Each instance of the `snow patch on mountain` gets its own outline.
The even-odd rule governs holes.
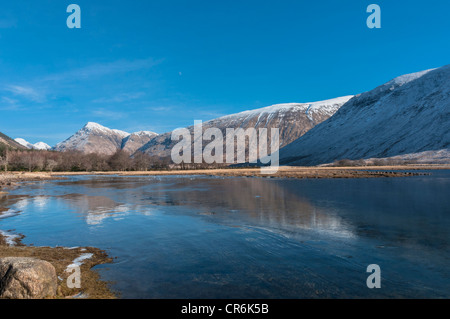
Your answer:
[[[22,138],[18,138],[14,139],[15,141],[23,146],[28,147],[26,148],[31,149],[33,148],[33,144],[29,143],[29,142]]]
[[[345,96],[322,101],[305,103],[289,103],[277,104],[257,109],[244,111],[239,113],[235,114],[224,116],[213,121],[226,120],[232,118],[238,118],[247,117],[249,118],[257,116],[261,119],[265,114],[268,120],[275,116],[275,115],[280,116],[280,114],[290,112],[305,112],[305,114],[309,110],[312,112],[329,113],[333,113],[337,111],[341,106],[353,97],[353,95],[348,95],[350,96]]]
[[[132,135],[141,136],[153,136],[158,135],[157,133],[149,131],[138,131],[140,132],[136,132],[132,133]]]
[[[29,143],[29,142],[22,138],[16,138],[15,141],[23,146],[27,147],[28,149],[45,150],[50,150],[51,148],[52,147],[43,142],[39,142],[34,144]]]
[[[34,149],[41,150],[50,150],[51,148],[52,147],[47,144],[43,142],[38,142],[33,145]]]
[[[123,131],[115,129],[111,129],[94,122],[88,122],[81,130],[87,133],[95,132],[99,132],[107,134],[113,132],[123,137],[123,138],[130,135],[130,133]]]

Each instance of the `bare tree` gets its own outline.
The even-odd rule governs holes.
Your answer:
[[[118,150],[116,153],[111,156],[109,160],[109,164],[112,170],[123,171],[127,170],[130,166],[131,162],[130,155],[126,152],[122,150]]]
[[[47,159],[46,161],[46,165],[45,165],[47,170],[50,170],[48,171],[53,172],[54,168],[58,166],[58,162],[52,159]]]

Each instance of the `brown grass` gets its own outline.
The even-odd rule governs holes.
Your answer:
[[[201,175],[238,177],[239,176],[249,177],[252,176],[286,178],[361,178],[384,177],[397,177],[418,175],[417,170],[427,170],[450,169],[450,165],[404,165],[402,166],[384,166],[362,167],[327,167],[323,166],[317,167],[280,167],[278,172],[274,174],[261,174],[260,168],[241,168],[219,169],[187,170],[152,171],[132,172],[80,172],[52,173],[51,177],[64,176],[84,175],[88,174],[97,175],[144,176],[185,175]],[[394,170],[399,172],[392,172]]]
[[[16,239],[16,246],[8,246],[0,233],[0,258],[5,257],[31,257],[47,261],[55,267],[57,276],[63,280],[58,279],[57,299],[66,298],[72,298],[81,293],[91,299],[112,299],[117,297],[109,288],[109,283],[101,280],[98,273],[92,269],[94,266],[112,262],[112,260],[104,251],[97,248],[89,247],[82,247],[71,249],[60,247],[42,247],[26,246],[21,243],[20,239]],[[80,268],[81,272],[81,289],[71,289],[67,287],[67,279],[70,273],[66,272],[67,266],[71,264],[78,257],[85,253],[92,253],[93,257],[84,261]]]
[[[209,169],[176,170],[154,171],[121,171],[99,172],[55,172],[51,173],[47,172],[16,172],[0,173],[0,189],[17,186],[17,183],[27,181],[38,181],[60,179],[64,176],[96,175],[147,176],[180,175],[201,175],[224,176],[258,176],[265,177],[269,176],[287,178],[355,178],[378,177],[393,177],[417,175],[412,172],[419,170],[442,170],[450,169],[450,165],[440,164],[414,164],[412,165],[384,166],[337,167],[331,166],[297,167],[282,166],[277,173],[268,175],[262,174],[260,168],[231,168]],[[395,173],[388,171],[400,171]]]

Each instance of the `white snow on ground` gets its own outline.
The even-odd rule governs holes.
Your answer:
[[[93,254],[91,253],[86,253],[81,255],[74,260],[73,260],[72,264],[71,264],[66,268],[69,269],[73,267],[80,267],[83,263],[84,261],[89,259],[93,257]]]
[[[6,242],[9,246],[15,246],[15,241],[17,239],[21,237],[18,235],[7,232],[0,230],[0,233],[4,238]]]
[[[3,219],[11,217],[19,214],[20,212],[20,211],[9,209],[10,210],[0,213],[0,219]]]

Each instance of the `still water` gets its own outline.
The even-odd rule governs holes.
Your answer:
[[[122,298],[367,298],[396,297],[417,298],[450,298],[450,171],[434,171],[432,175],[400,178],[350,179],[313,179],[225,178],[194,176],[142,177],[96,176],[70,177],[66,180],[27,183],[0,200],[0,206],[10,209],[0,219],[0,229],[26,235],[24,243],[39,246],[92,246],[104,249],[115,259],[113,263],[96,267],[103,279],[113,282],[112,289],[120,293]],[[369,289],[366,284],[367,268],[371,263],[381,266],[381,289]]]

